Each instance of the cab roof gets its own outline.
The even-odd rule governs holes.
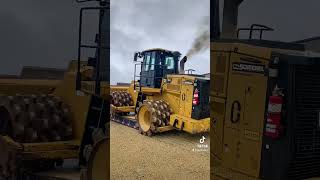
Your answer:
[[[141,52],[157,51],[162,51],[166,52],[177,53],[181,54],[181,53],[177,51],[173,51],[161,48],[150,48],[152,49],[148,49]]]

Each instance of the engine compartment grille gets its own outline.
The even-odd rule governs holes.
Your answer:
[[[320,101],[320,65],[313,66],[301,65],[297,65],[294,69],[295,83],[294,81],[295,101],[295,109],[294,116],[295,118],[293,134],[294,140],[293,159],[291,159],[288,171],[288,179],[303,179],[307,178],[320,176],[320,130],[319,123]]]

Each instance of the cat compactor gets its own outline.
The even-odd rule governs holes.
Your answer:
[[[120,122],[124,124],[138,128],[143,135],[150,135],[175,129],[188,132],[193,134],[205,132],[209,131],[210,124],[209,113],[209,89],[210,83],[209,78],[199,75],[185,74],[184,65],[187,60],[186,56],[179,61],[180,53],[175,51],[171,51],[159,48],[146,50],[135,54],[135,62],[140,58],[143,60],[135,65],[135,77],[139,80],[134,79],[130,86],[122,89],[116,86],[111,87],[112,105],[112,118],[116,121]],[[123,116],[130,113],[136,116]]]
[[[109,137],[108,133],[109,111],[109,75],[108,71],[109,55],[109,21],[110,13],[109,9],[110,3],[104,0],[96,0],[100,6],[92,7],[81,7],[80,12],[80,21],[78,55],[78,62],[72,60],[62,80],[36,79],[0,79],[0,179],[61,179],[68,180],[75,179],[88,180],[104,180],[109,179]],[[82,20],[86,11],[98,11],[99,17],[99,29],[96,40],[97,45],[86,45],[81,41],[82,33]],[[84,47],[96,50],[95,57],[86,62],[81,62]],[[75,165],[77,169],[63,167],[64,159],[71,159],[69,166]],[[87,2],[88,0],[80,0],[76,2]]]
[[[305,45],[262,40],[263,32],[273,29],[262,25],[253,24],[250,28],[236,29],[236,17],[237,7],[242,1],[226,0],[224,4],[224,20],[221,34],[213,31],[212,35],[220,35],[212,39],[211,46],[211,119],[211,147],[212,154],[211,161],[212,179],[226,179],[230,180],[243,179],[264,179],[269,180],[306,179],[320,176],[320,92],[320,55],[306,50]],[[248,39],[237,38],[238,31],[246,31],[250,34]],[[253,39],[252,35],[256,30],[260,33],[258,39]],[[218,27],[217,21],[213,24]],[[216,21],[219,18],[211,18]]]

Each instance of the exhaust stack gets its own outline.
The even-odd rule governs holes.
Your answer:
[[[185,73],[184,70],[184,66],[187,60],[187,56],[184,56],[180,61],[179,75],[180,74],[184,74]]]

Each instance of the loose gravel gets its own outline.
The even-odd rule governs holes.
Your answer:
[[[111,136],[111,162],[111,180],[135,180],[139,179],[148,180],[210,180],[210,147],[208,134],[203,134],[206,138],[204,143],[200,144],[199,140],[201,139],[202,135],[193,135],[182,132],[172,131],[149,137],[141,135],[135,129],[113,122],[112,121],[110,134]],[[209,147],[199,147],[199,145],[205,146]]]

